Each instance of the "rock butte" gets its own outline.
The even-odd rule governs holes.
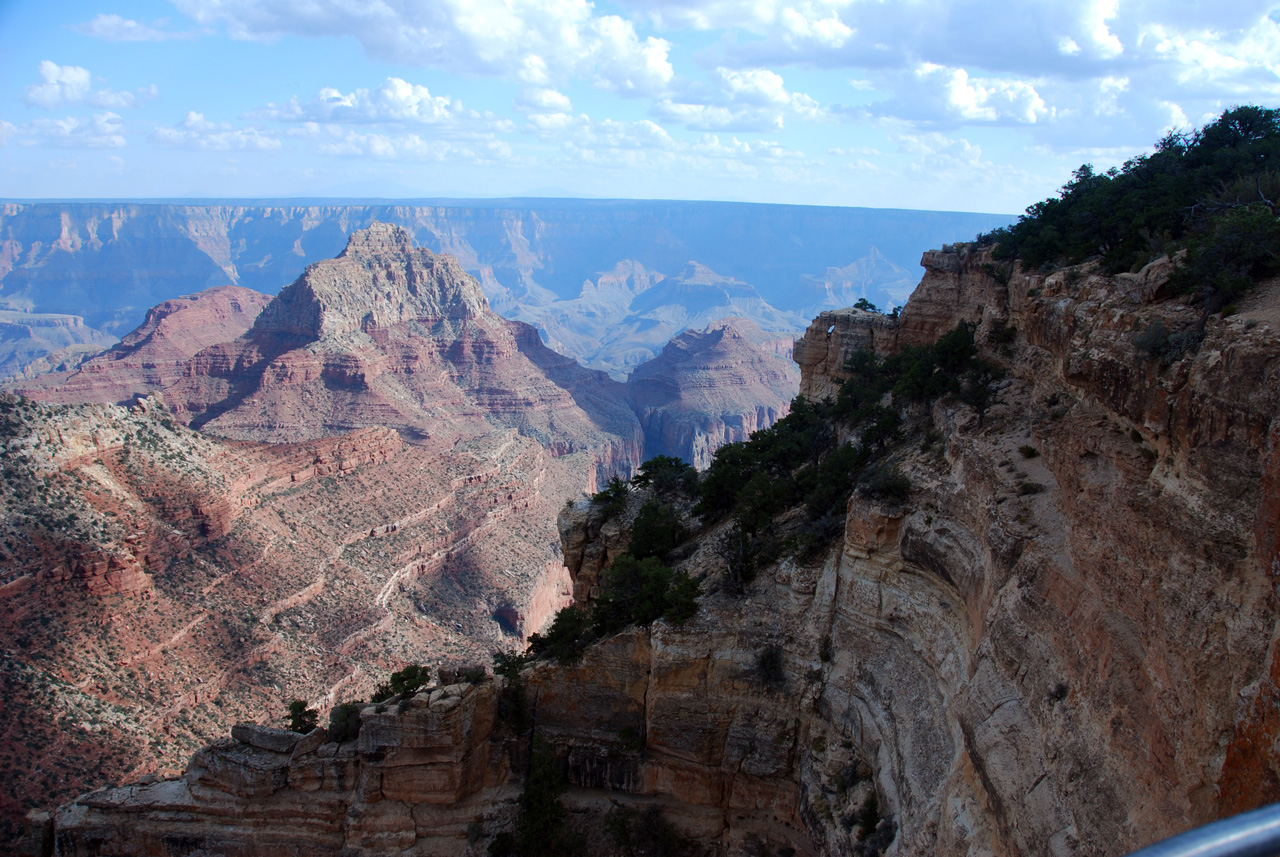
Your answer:
[[[0,835],[5,841],[31,801],[58,801],[107,782],[176,771],[189,753],[239,720],[279,711],[295,696],[323,705],[368,694],[376,681],[408,662],[485,663],[492,650],[518,647],[568,600],[571,586],[559,552],[556,510],[594,487],[602,473],[629,472],[644,458],[644,433],[623,385],[548,350],[528,325],[499,318],[453,259],[415,248],[399,228],[379,226],[353,235],[341,257],[314,265],[275,299],[229,285],[163,303],[116,347],[78,367],[20,383],[29,395],[46,403],[0,397],[0,459],[6,478],[0,493],[0,593],[6,606],[0,629],[16,646],[0,665],[8,716],[0,721],[0,766],[23,773],[0,782]],[[725,360],[724,371],[764,358],[745,340]],[[668,376],[674,390],[705,381],[705,373],[677,365]],[[743,422],[737,399],[704,414],[707,421]],[[766,419],[784,412],[795,378],[783,378]]]
[[[763,572],[746,598],[709,594],[689,624],[632,629],[595,646],[574,666],[537,665],[528,678],[542,735],[568,760],[570,815],[589,830],[612,804],[660,806],[671,823],[718,853],[855,854],[848,818],[871,781],[896,832],[896,853],[913,855],[1118,854],[1224,814],[1278,798],[1275,587],[1280,506],[1280,349],[1271,323],[1280,295],[1274,283],[1255,292],[1236,317],[1212,321],[1200,349],[1166,366],[1135,351],[1132,332],[1158,318],[1172,330],[1193,324],[1198,311],[1151,299],[1160,271],[1108,279],[1080,269],[998,278],[988,254],[961,246],[925,255],[926,278],[897,323],[853,311],[823,314],[794,349],[808,394],[835,389],[847,352],[930,341],[959,321],[977,321],[979,340],[1007,325],[1017,334],[985,353],[1008,373],[985,419],[948,398],[932,407],[942,451],[908,451],[901,462],[915,489],[905,506],[849,500],[843,538],[813,566],[786,561]],[[98,791],[31,821],[30,848],[56,840],[60,854],[164,854],[176,847],[235,854],[478,854],[513,815],[523,756],[497,715],[498,680],[475,687],[450,685],[388,707],[364,706],[359,741],[278,751],[231,738],[200,750],[181,779]],[[585,581],[624,546],[626,532],[598,524],[585,502],[565,511],[559,523],[570,572]],[[751,674],[757,652],[772,643],[781,648],[784,683],[771,687]],[[685,567],[718,571],[706,538]],[[1025,480],[1046,490],[1020,495]]]

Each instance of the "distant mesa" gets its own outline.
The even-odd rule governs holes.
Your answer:
[[[85,325],[81,316],[56,313],[37,313],[0,309],[0,378],[26,378],[56,369],[73,367],[115,341],[115,337]]]

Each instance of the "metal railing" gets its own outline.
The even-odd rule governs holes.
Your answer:
[[[1280,803],[1272,805],[1214,822],[1173,837],[1131,853],[1128,857],[1278,857],[1280,853]]]

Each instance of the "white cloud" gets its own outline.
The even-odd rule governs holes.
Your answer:
[[[178,8],[204,26],[222,24],[235,39],[274,39],[285,35],[354,37],[369,55],[382,61],[439,68],[453,72],[497,75],[535,86],[547,86],[578,76],[604,88],[627,95],[650,95],[663,90],[675,75],[668,59],[669,43],[661,38],[639,36],[631,22],[616,15],[597,15],[589,0],[385,0],[374,3],[357,3],[346,0],[174,0]]]
[[[567,96],[555,89],[538,87],[527,87],[516,101],[517,108],[524,112],[531,114],[565,114],[573,110],[571,101]]]
[[[226,151],[230,150],[273,151],[281,148],[281,140],[252,127],[236,128],[228,123],[215,123],[207,121],[201,113],[190,111],[181,124],[175,127],[160,127],[155,130],[152,137],[156,142],[173,148]]]
[[[925,63],[915,70],[915,76],[927,86],[935,87],[943,95],[947,111],[963,120],[989,122],[1008,120],[1024,123],[1034,123],[1046,116],[1052,116],[1052,112],[1031,82],[996,78],[970,78],[965,68],[951,69]]]
[[[346,94],[335,88],[322,88],[317,99],[303,104],[295,98],[283,106],[273,104],[254,112],[250,116],[289,122],[422,125],[484,133],[514,130],[514,125],[510,120],[465,109],[461,103],[446,96],[433,96],[425,86],[410,83],[400,78],[391,77],[377,90],[358,89]]]
[[[15,129],[14,135],[20,144],[28,146],[52,146],[74,148],[118,148],[126,145],[121,117],[109,111],[93,115],[90,119],[71,117],[60,119],[36,119],[26,125]]]
[[[465,145],[437,139],[426,139],[416,134],[398,134],[361,133],[344,129],[333,139],[318,146],[320,154],[343,157],[401,161],[430,161],[434,162],[463,161],[475,164],[483,164],[510,159],[512,155],[510,147],[502,141],[491,141],[477,145]]]
[[[83,34],[114,42],[139,41],[162,41],[174,39],[188,39],[192,37],[191,33],[170,31],[162,29],[166,21],[160,20],[150,26],[131,19],[124,18],[117,14],[107,14],[103,13],[96,16],[92,21],[73,27],[74,30]]]
[[[787,91],[783,77],[772,70],[761,68],[738,70],[718,67],[711,76],[716,87],[714,91],[694,90],[678,98],[665,98],[654,104],[651,112],[659,118],[678,122],[692,129],[709,131],[738,130],[775,131],[783,129],[787,117],[811,121],[825,119],[827,112],[810,95]]]
[[[93,89],[92,76],[87,69],[77,66],[62,66],[45,59],[38,66],[40,82],[27,87],[24,99],[28,105],[51,110],[66,106],[86,105],[114,109],[124,109],[137,106],[141,98],[155,97],[159,90],[153,85],[141,89],[134,93],[115,91],[105,88]]]

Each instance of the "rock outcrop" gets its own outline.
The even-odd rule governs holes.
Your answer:
[[[166,301],[150,309],[143,324],[106,352],[64,370],[42,373],[10,386],[15,392],[50,402],[131,404],[135,398],[169,387],[181,378],[191,357],[207,347],[233,340],[247,331],[271,298],[261,293],[235,286],[221,286],[192,295]]]
[[[703,470],[716,450],[725,444],[744,440],[757,430],[768,427],[786,414],[798,385],[798,376],[792,363],[763,350],[775,339],[744,319],[724,319],[700,331],[688,331],[671,339],[659,356],[637,368],[628,379],[627,389],[645,432],[646,459],[660,454],[678,457]]]
[[[960,247],[928,257],[929,274],[896,324],[851,313],[816,326],[796,350],[807,391],[836,389],[846,352],[917,345],[963,321],[974,322],[983,355],[1006,373],[984,413],[945,396],[927,410],[933,431],[894,456],[912,489],[902,504],[851,497],[839,539],[809,562],[786,557],[766,565],[744,597],[718,586],[717,527],[680,550],[682,568],[707,574],[698,614],[684,625],[629,630],[591,647],[576,666],[537,665],[525,675],[539,734],[556,748],[574,787],[565,798],[576,819],[597,822],[612,805],[651,804],[710,853],[881,853],[958,855],[1119,854],[1229,812],[1276,798],[1276,586],[1280,356],[1274,324],[1280,292],[1263,286],[1231,318],[1211,320],[1198,347],[1192,338],[1199,309],[1146,297],[1085,267],[1043,275],[1000,271],[982,251]],[[309,765],[239,743],[216,745],[194,758],[185,780],[95,793],[31,823],[66,854],[156,853],[176,840],[207,850],[253,854],[292,831],[302,853],[479,854],[510,818],[521,756],[499,718],[500,681],[467,692],[445,688],[385,707],[365,706],[357,745],[323,744]],[[566,561],[576,575],[603,568],[624,540],[582,505],[562,518]],[[1158,319],[1171,336],[1143,350],[1134,344]]]

